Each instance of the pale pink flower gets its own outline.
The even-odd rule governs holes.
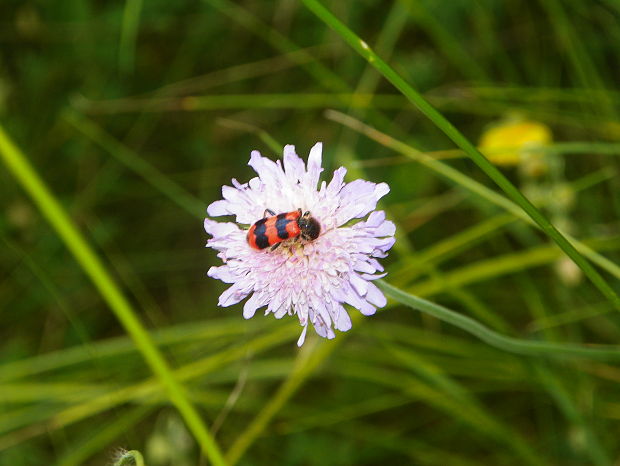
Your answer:
[[[320,336],[332,339],[335,335],[332,327],[340,331],[348,331],[351,327],[351,320],[343,304],[349,304],[365,315],[371,315],[386,304],[386,298],[372,281],[386,275],[376,258],[384,258],[394,243],[395,225],[386,219],[384,211],[374,211],[378,200],[390,191],[386,183],[377,184],[359,179],[345,184],[346,169],[342,167],[336,170],[329,184],[324,181],[318,186],[322,165],[322,143],[317,143],[311,150],[306,167],[291,144],[284,147],[283,163],[274,162],[252,150],[249,164],[259,175],[243,185],[233,178],[233,187],[222,186],[223,199],[213,202],[207,210],[209,216],[235,215],[236,223],[225,223],[204,219],[205,230],[212,236],[206,246],[216,249],[224,265],[209,268],[208,275],[231,285],[219,298],[219,305],[225,307],[238,303],[248,296],[243,308],[243,316],[249,320],[258,309],[265,307],[265,314],[273,313],[277,318],[296,313],[303,329],[297,345],[303,345],[309,321]],[[247,229],[264,215],[265,208],[281,214],[299,209],[312,213],[321,225],[320,235],[313,241],[288,240],[275,249],[255,250],[246,241]]]

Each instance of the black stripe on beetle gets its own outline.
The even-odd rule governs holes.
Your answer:
[[[266,219],[262,219],[255,223],[256,227],[254,231],[255,237],[255,241],[258,247],[265,248],[269,246],[269,242],[268,238],[266,234],[266,227],[265,223]]]
[[[277,232],[279,238],[284,240],[289,238],[289,234],[286,228],[287,224],[291,222],[291,220],[286,218],[286,212],[281,214],[277,215],[277,219],[275,225]]]

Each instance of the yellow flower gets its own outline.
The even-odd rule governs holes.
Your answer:
[[[537,148],[549,144],[552,140],[552,134],[550,128],[539,122],[524,120],[507,120],[489,129],[483,133],[480,142],[480,149],[489,160],[495,164],[507,166],[518,165],[523,162],[534,153],[542,154]]]

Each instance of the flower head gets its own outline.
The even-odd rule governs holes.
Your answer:
[[[537,173],[544,170],[542,158],[544,154],[540,149],[552,142],[552,134],[550,129],[542,123],[522,119],[515,117],[499,123],[485,131],[482,136],[479,145],[482,152],[488,157],[490,161],[498,165],[508,166],[515,165],[527,165],[526,171]]]
[[[213,202],[206,210],[210,216],[234,215],[237,223],[223,223],[205,219],[205,229],[212,237],[206,244],[216,250],[224,265],[209,268],[208,275],[231,285],[219,298],[219,306],[227,307],[248,298],[243,307],[243,316],[249,320],[259,308],[265,308],[265,314],[273,313],[276,318],[296,314],[303,329],[297,345],[303,344],[309,322],[321,337],[334,338],[334,329],[347,332],[351,327],[351,320],[343,304],[349,304],[368,316],[387,303],[385,297],[372,281],[385,275],[377,259],[385,257],[394,243],[395,224],[385,219],[384,211],[374,211],[378,200],[390,191],[386,183],[377,184],[359,179],[349,183],[344,183],[345,167],[337,169],[329,183],[323,181],[318,185],[322,168],[322,144],[318,143],[311,149],[306,166],[292,145],[285,146],[283,161],[274,162],[252,151],[249,164],[259,175],[243,185],[233,178],[232,185],[222,187],[223,199]],[[275,249],[267,248],[258,250],[250,246],[246,238],[248,231],[238,225],[251,225],[263,218],[266,209],[279,213],[307,210],[320,224],[320,234],[314,239],[293,238],[283,242]]]

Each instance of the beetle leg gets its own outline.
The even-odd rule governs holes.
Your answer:
[[[277,243],[272,246],[271,245],[270,251],[273,251],[277,249],[277,248],[283,243],[279,242]]]
[[[274,216],[276,215],[274,211],[270,209],[265,209],[263,216],[263,218],[267,218],[269,213],[269,216]]]

